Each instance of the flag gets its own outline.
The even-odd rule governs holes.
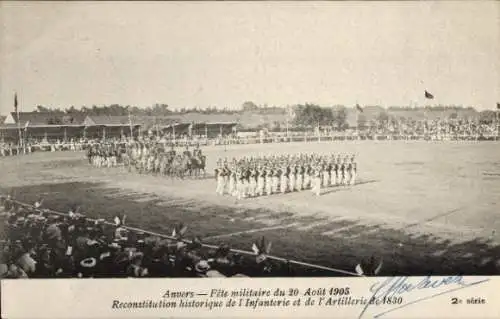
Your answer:
[[[180,236],[184,235],[187,230],[188,227],[182,223],[180,223],[179,228],[179,235],[182,235]]]
[[[175,238],[179,237],[179,238],[183,236],[186,232],[188,228],[188,227],[181,222],[179,225],[175,226],[172,232],[172,234],[171,236]]]
[[[272,245],[272,244],[273,243],[269,242],[266,248],[266,254],[270,254],[271,249]]]
[[[14,98],[14,110],[17,115],[18,113],[18,102],[17,93],[16,91]]]
[[[252,247],[252,251],[256,254],[259,254],[259,249],[255,243],[253,243]]]
[[[356,108],[359,112],[363,112],[363,108],[358,104],[356,104]]]
[[[426,90],[425,91],[425,98],[428,99],[434,99],[434,95],[430,93]]]
[[[500,103],[495,104],[497,105],[497,109],[500,109]]]
[[[364,274],[364,272],[360,264],[357,264],[355,268],[355,270],[358,275],[363,276]]]

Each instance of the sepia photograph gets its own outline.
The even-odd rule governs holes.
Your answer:
[[[500,30],[500,5],[496,1],[350,2],[46,2],[1,1],[0,6],[0,278],[7,283],[15,279],[56,279],[237,278],[445,276],[494,276],[500,274]],[[156,298],[190,297],[168,290]],[[350,294],[340,287],[330,294]]]

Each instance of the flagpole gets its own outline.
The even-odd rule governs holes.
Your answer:
[[[20,121],[19,116],[19,112],[17,113],[18,121],[18,126],[19,142],[19,147],[22,147],[22,135]]]
[[[130,139],[132,142],[133,138],[133,128],[131,116],[130,110],[128,110],[129,125],[130,131]]]
[[[286,138],[288,143],[289,131],[289,126],[287,125],[289,125],[288,121],[289,123],[288,118],[288,114],[286,117]]]
[[[497,103],[497,106],[495,114],[496,114],[495,121],[496,119],[496,134],[497,132],[496,140],[499,140],[500,136],[499,135],[500,120],[499,122],[500,106],[500,104]]]
[[[15,92],[14,103],[14,105],[17,117],[17,122],[19,139],[18,144],[20,148],[22,145],[22,136],[20,118],[19,114],[20,114],[18,106],[18,103],[17,92]]]
[[[356,139],[359,139],[360,138],[359,135],[359,105],[357,100],[356,103]]]

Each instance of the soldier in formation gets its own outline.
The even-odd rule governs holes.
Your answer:
[[[230,195],[239,199],[253,197],[264,196],[309,190],[317,196],[321,196],[321,189],[328,187],[354,185],[357,177],[357,165],[354,155],[331,154],[327,155],[313,154],[299,154],[295,155],[266,156],[256,157],[246,157],[239,159],[233,158],[230,162],[227,158],[218,160],[215,171],[217,195]]]
[[[27,145],[23,147],[12,143],[0,143],[0,156],[4,157],[9,156],[19,155],[28,153]]]

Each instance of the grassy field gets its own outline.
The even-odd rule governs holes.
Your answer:
[[[228,243],[235,248],[249,250],[253,241],[264,235],[273,243],[272,254],[279,256],[352,271],[360,259],[374,254],[384,259],[382,275],[467,274],[498,274],[500,269],[500,221],[497,217],[500,211],[500,143],[388,142],[346,142],[240,145],[228,147],[210,147],[203,150],[209,159],[207,179],[181,181],[158,177],[129,174],[120,169],[99,169],[88,166],[82,153],[38,153],[25,156],[0,159],[0,190],[6,192],[13,189],[17,199],[33,202],[40,195],[45,198],[44,206],[65,212],[73,205],[81,205],[87,215],[111,218],[114,214],[126,212],[129,225],[153,231],[170,234],[175,223],[181,220],[189,225],[188,235],[200,235],[206,243]],[[336,152],[353,153],[357,154],[360,177],[359,183],[351,187],[325,189],[321,197],[317,198],[306,192],[242,200],[215,196],[215,182],[211,176],[217,157],[237,157],[273,153],[294,153],[299,152]]]

